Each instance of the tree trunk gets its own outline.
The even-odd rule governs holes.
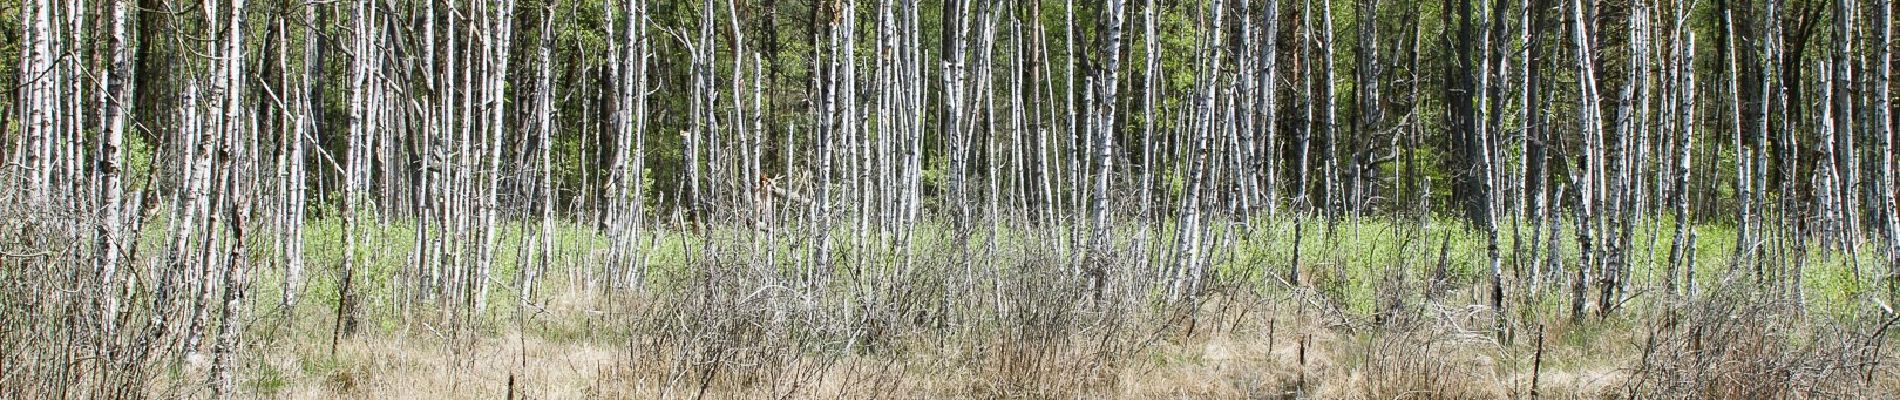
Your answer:
[[[1094,127],[1096,130],[1093,193],[1091,205],[1091,222],[1090,251],[1094,259],[1086,264],[1087,273],[1090,277],[1092,294],[1099,300],[1107,278],[1105,265],[1110,261],[1109,237],[1111,228],[1109,215],[1111,207],[1109,189],[1115,150],[1114,120],[1118,99],[1116,91],[1119,81],[1120,57],[1124,0],[1108,0],[1103,15],[1101,62],[1097,71],[1098,97]]]
[[[98,172],[100,222],[98,229],[98,294],[104,301],[104,312],[100,319],[102,335],[110,338],[115,334],[119,305],[116,282],[122,255],[125,251],[122,235],[126,232],[123,212],[125,207],[123,177],[123,144],[127,127],[127,105],[131,100],[134,73],[128,46],[131,37],[127,25],[130,0],[113,0],[111,4],[109,43],[110,62],[106,78],[107,91],[103,102],[105,121],[104,138],[100,141]]]
[[[1900,140],[1895,135],[1893,109],[1891,101],[1893,59],[1892,50],[1896,28],[1892,16],[1894,11],[1893,0],[1881,0],[1875,10],[1873,23],[1877,35],[1874,41],[1876,75],[1873,81],[1874,89],[1872,111],[1876,137],[1882,150],[1879,169],[1881,182],[1878,188],[1882,204],[1878,214],[1883,214],[1887,241],[1889,296],[1900,298],[1900,207],[1896,206],[1895,186],[1897,182],[1894,174],[1895,162],[1895,140]]]

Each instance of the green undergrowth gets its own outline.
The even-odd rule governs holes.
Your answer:
[[[962,231],[941,220],[865,231],[879,224],[837,220],[826,233],[833,260],[828,271],[811,271],[818,241],[810,227],[649,226],[635,242],[634,255],[649,268],[639,288],[607,287],[600,277],[612,274],[607,258],[614,239],[595,225],[565,221],[555,225],[553,258],[530,304],[518,304],[521,269],[536,264],[524,248],[538,241],[539,224],[515,222],[497,226],[490,289],[483,309],[415,300],[417,226],[412,221],[394,219],[360,224],[356,274],[363,338],[437,344],[505,340],[518,334],[548,344],[620,348],[649,336],[638,329],[696,331],[666,324],[703,322],[686,320],[631,326],[629,318],[690,318],[692,296],[713,278],[742,299],[771,294],[766,288],[801,285],[802,276],[823,276],[818,302],[882,301],[881,307],[929,305],[930,301],[861,298],[867,286],[896,284],[906,296],[946,297],[972,283],[1004,286],[997,293],[1043,290],[1079,264],[1102,263],[1109,278],[1164,311],[1169,268],[1180,261],[1178,225],[1170,221],[1117,223],[1101,261],[1089,248],[1089,232],[1072,225],[981,221]],[[1416,315],[1483,310],[1490,283],[1486,233],[1458,220],[1325,219],[1257,218],[1250,221],[1211,218],[1199,246],[1215,288],[1235,299],[1289,299],[1322,307],[1330,320],[1367,327],[1403,310]],[[1627,342],[1689,302],[1662,289],[1676,227],[1668,221],[1635,224],[1627,251],[1629,288],[1610,315],[1596,315],[1598,288],[1588,291],[1592,318],[1570,324],[1570,284],[1580,260],[1573,223],[1557,232],[1561,273],[1533,261],[1533,234],[1529,227],[1500,229],[1498,240],[1513,336],[1521,344],[1547,328],[1551,345],[1578,350]],[[277,230],[260,225],[246,245],[253,258],[246,341],[258,357],[296,357],[296,362],[257,361],[245,385],[266,393],[320,376],[332,385],[349,385],[374,358],[365,354],[325,356],[335,325],[340,268],[346,256],[341,220],[321,217],[307,222],[302,236],[306,281],[294,308],[282,305],[286,264]],[[1812,240],[1802,253],[1778,235],[1769,235],[1760,269],[1734,263],[1736,229],[1721,225],[1697,225],[1694,251],[1695,295],[1707,298],[1790,296],[1798,286],[1803,326],[1864,326],[1868,311],[1882,308],[1887,269],[1870,245],[1850,254]],[[981,299],[971,312],[986,315],[934,332],[899,332],[885,342],[983,341],[1039,321],[1035,315],[1005,315],[997,301]],[[833,325],[805,324],[791,331],[814,342],[800,344],[827,354],[845,354]],[[140,250],[149,264],[165,259],[167,221],[161,217],[144,225]],[[1396,331],[1347,329],[1338,335],[1370,350]],[[1830,334],[1810,328],[1789,330],[1786,344],[1812,342]],[[1508,368],[1527,369],[1524,355],[1515,350],[1496,354]],[[674,302],[656,315],[630,311],[652,302]],[[1585,369],[1556,358],[1546,367]],[[1478,313],[1441,320],[1481,321]],[[1550,232],[1542,232],[1534,242],[1548,245]],[[1198,360],[1187,358],[1160,362],[1193,364]],[[1474,321],[1463,329],[1485,329],[1486,324]],[[1344,356],[1372,360],[1376,353]],[[474,245],[480,237],[460,238]]]
[[[1368,318],[1392,303],[1417,304],[1436,288],[1437,301],[1479,303],[1482,299],[1458,297],[1460,288],[1489,287],[1486,234],[1461,222],[1372,219],[1329,221],[1313,218],[1296,227],[1291,220],[1258,218],[1245,225],[1234,220],[1209,222],[1203,255],[1218,280],[1273,293],[1295,287],[1311,288],[1353,315]],[[974,224],[964,236],[940,220],[917,224],[911,229],[860,232],[854,222],[834,223],[830,236],[833,259],[829,282],[844,286],[867,274],[947,284],[946,273],[1011,273],[1004,269],[1040,265],[1053,273],[1065,271],[1088,236],[1068,225]],[[659,293],[680,289],[706,254],[727,254],[713,260],[796,277],[806,273],[816,240],[802,227],[780,227],[771,231],[713,226],[690,231],[663,227],[644,231],[636,253],[651,269],[644,286]],[[1799,262],[1801,299],[1810,312],[1847,314],[1868,305],[1886,271],[1870,245],[1853,254],[1811,246],[1805,254],[1766,247],[1761,286],[1792,282],[1787,271]],[[251,299],[258,315],[327,315],[334,312],[344,249],[339,219],[310,220],[303,235],[307,281],[296,312],[280,309],[284,268],[277,237],[264,237],[249,244],[258,261]],[[363,313],[371,327],[385,331],[403,329],[404,313],[430,312],[429,305],[406,304],[399,296],[411,294],[404,277],[414,272],[415,223],[393,220],[362,225],[357,276]],[[1532,231],[1501,229],[1498,243],[1508,292],[1518,315],[1566,316],[1570,280],[1580,262],[1574,227],[1566,225],[1558,235],[1563,273],[1545,270],[1540,280],[1531,276],[1544,267],[1533,266]],[[604,261],[612,238],[588,224],[558,223],[553,258],[538,292],[544,295],[591,283],[606,272]],[[479,325],[493,331],[514,323],[520,271],[539,225],[510,223],[498,230],[487,308],[472,316]],[[1118,260],[1113,276],[1160,281],[1150,272],[1178,261],[1176,225],[1169,223],[1140,224],[1118,224],[1110,251]],[[1623,306],[1664,298],[1662,285],[1675,229],[1669,221],[1636,224],[1628,251],[1630,290]],[[1725,225],[1697,225],[1694,257],[1697,292],[1733,279],[1743,283],[1759,278],[1748,268],[1733,269],[1735,229]],[[162,251],[162,219],[146,226],[146,251]],[[573,336],[576,328],[550,324],[545,332],[552,336]],[[325,325],[306,322],[303,331],[325,331]],[[989,264],[987,257],[1014,257],[1013,262]],[[1292,278],[1296,242],[1301,273]],[[1597,293],[1592,287],[1589,298],[1594,307]]]

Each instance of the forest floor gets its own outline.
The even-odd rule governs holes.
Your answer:
[[[261,397],[301,399],[354,398],[405,399],[474,398],[865,398],[1036,398],[1227,399],[1260,398],[1372,399],[1631,398],[1878,398],[1900,393],[1900,376],[1891,368],[1856,363],[1894,364],[1893,356],[1848,354],[1835,343],[1802,336],[1831,331],[1825,328],[1778,326],[1775,320],[1704,327],[1698,340],[1662,326],[1690,323],[1669,313],[1632,312],[1575,326],[1557,317],[1535,330],[1514,332],[1507,341],[1493,336],[1479,308],[1428,307],[1426,320],[1380,327],[1333,316],[1293,298],[1207,302],[1196,320],[1134,317],[1116,333],[1100,326],[1056,338],[991,337],[962,339],[952,334],[924,335],[853,353],[800,352],[774,347],[777,340],[720,343],[724,357],[691,354],[656,338],[596,337],[548,322],[456,339],[423,326],[345,339],[333,351],[323,339],[259,343],[247,386]],[[603,306],[581,302],[538,318],[576,323]]]
[[[302,307],[278,308],[269,272],[260,277],[246,343],[241,391],[256,397],[301,399],[576,398],[918,398],[1342,399],[1645,398],[1881,398],[1900,393],[1891,329],[1896,320],[1883,301],[1858,286],[1842,287],[1843,257],[1815,258],[1794,290],[1723,275],[1722,249],[1708,248],[1695,295],[1663,295],[1650,271],[1635,271],[1638,283],[1607,315],[1595,309],[1578,319],[1570,313],[1568,285],[1553,282],[1518,291],[1527,281],[1515,278],[1505,314],[1493,312],[1476,242],[1458,232],[1429,248],[1411,245],[1398,230],[1368,230],[1355,241],[1342,234],[1306,249],[1308,270],[1297,285],[1222,263],[1223,276],[1194,301],[1164,302],[1142,289],[1125,289],[1105,303],[1088,301],[1031,243],[989,255],[990,272],[959,287],[953,254],[926,244],[911,275],[860,275],[831,282],[833,290],[810,290],[772,278],[782,273],[717,256],[688,264],[686,254],[656,254],[652,263],[704,267],[647,290],[591,288],[576,270],[591,266],[583,233],[563,233],[565,262],[551,272],[532,302],[517,304],[512,291],[496,291],[488,311],[475,316],[391,300],[404,254],[401,233],[379,239],[393,247],[371,255],[363,329],[334,343],[334,281],[314,280]],[[1269,237],[1231,247],[1258,250],[1261,265],[1287,255],[1287,237]],[[192,382],[209,373],[203,359],[191,359],[163,381]],[[682,235],[654,240],[658,249],[698,242]],[[1452,260],[1435,283],[1432,261]],[[505,268],[495,274],[505,281],[517,271]]]

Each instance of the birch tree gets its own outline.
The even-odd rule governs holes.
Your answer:
[[[1095,91],[1098,96],[1094,126],[1095,133],[1093,198],[1091,202],[1091,222],[1090,251],[1096,259],[1088,264],[1092,290],[1098,298],[1107,278],[1103,269],[1109,255],[1110,217],[1110,186],[1115,154],[1115,121],[1120,64],[1124,0],[1109,0],[1103,9],[1101,37],[1103,59],[1098,67],[1098,87]]]

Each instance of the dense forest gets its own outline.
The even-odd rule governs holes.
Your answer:
[[[1284,374],[1234,386],[1328,398],[1391,398],[1376,392],[1330,392],[1306,354],[1313,336],[1345,349],[1414,342],[1452,327],[1486,343],[1497,390],[1448,395],[1439,379],[1391,377],[1391,385],[1426,385],[1444,398],[1535,397],[1560,343],[1586,355],[1595,344],[1626,347],[1600,363],[1621,371],[1611,389],[1568,388],[1571,397],[1807,397],[1900,390],[1886,332],[1900,317],[1900,207],[1896,209],[1893,0],[1100,0],[482,0],[26,0],[0,8],[0,147],[0,397],[244,397],[285,395],[316,384],[332,396],[689,397],[886,397],[898,390],[921,397],[1228,397],[1218,392],[1140,392],[1124,378],[1064,376],[1212,335],[1252,335],[1274,361],[1298,348],[1297,381]],[[375,373],[336,359],[383,339],[444,347],[449,371],[495,362],[505,378],[419,377],[416,381],[468,380],[439,392],[350,392]],[[631,391],[563,395],[532,388],[563,385],[534,371],[525,337],[611,346]],[[986,355],[948,364],[1033,380],[1018,385],[969,390],[918,384],[917,365],[877,374],[858,369],[943,348]],[[1424,353],[1324,364],[1338,374],[1472,367]],[[458,358],[515,340],[518,357]],[[860,388],[801,371],[838,371],[874,382]],[[1702,348],[1743,340],[1765,343],[1760,354]]]

